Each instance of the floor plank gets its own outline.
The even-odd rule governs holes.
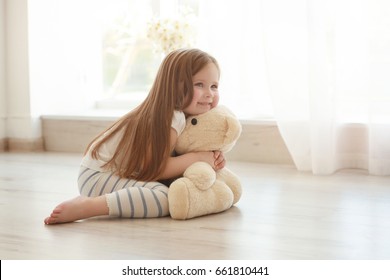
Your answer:
[[[0,259],[187,259],[267,259],[271,260],[290,259],[390,259],[390,177],[369,176],[362,170],[345,170],[331,176],[315,176],[297,171],[290,166],[267,165],[239,162],[230,162],[228,167],[240,176],[245,192],[237,205],[224,213],[183,221],[176,221],[169,218],[151,219],[121,219],[101,217],[63,225],[45,226],[43,220],[59,202],[77,195],[76,179],[81,155],[62,153],[0,153]]]

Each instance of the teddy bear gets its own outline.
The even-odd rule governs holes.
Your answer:
[[[225,166],[222,170],[215,171],[208,163],[202,162],[196,162],[185,170],[183,177],[178,178],[170,185],[168,193],[168,201],[170,214],[173,219],[180,220],[184,220],[210,214],[218,213],[227,210],[240,199],[242,192],[241,184],[237,176]],[[212,109],[205,113],[187,118],[185,128],[181,135],[178,137],[175,150],[179,154],[201,151],[221,151],[225,153],[231,150],[240,136],[242,129],[241,125],[237,118],[227,107],[221,105]]]

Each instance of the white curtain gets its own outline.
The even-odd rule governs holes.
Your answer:
[[[276,0],[263,2],[264,37],[266,60],[270,90],[274,103],[275,114],[280,131],[298,169],[312,172],[316,174],[330,174],[342,168],[356,168],[368,170],[371,175],[390,175],[390,2],[383,0],[326,0],[291,1]]]
[[[341,169],[348,168],[367,169],[371,175],[390,175],[390,0],[268,0],[216,1],[201,1],[200,14],[203,25],[202,44],[220,59],[225,88],[222,92],[221,100],[227,99],[236,108],[238,104],[242,111],[257,110],[259,117],[264,111],[269,112],[266,95],[272,98],[273,112],[282,135],[298,170],[310,171],[316,174],[331,174]]]

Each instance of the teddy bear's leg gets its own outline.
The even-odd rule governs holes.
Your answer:
[[[185,178],[179,178],[172,183],[169,188],[168,193],[168,200],[169,210],[170,214],[173,219],[187,219],[190,206],[190,200],[189,189],[193,184],[189,179]]]
[[[225,183],[217,180],[212,187],[206,190],[200,190],[187,178],[180,178],[171,184],[168,194],[168,198],[170,214],[173,219],[179,219],[183,220],[224,211],[230,208],[233,203],[233,194],[229,187],[227,187]]]
[[[240,198],[242,193],[242,189],[240,181],[238,177],[232,172],[227,168],[225,167],[217,172],[217,180],[220,180],[226,183],[233,193],[234,198],[233,200],[233,204],[234,204],[238,202]]]
[[[191,180],[197,188],[202,190],[206,190],[211,187],[214,183],[216,179],[216,173],[212,167],[207,163],[203,162],[195,162],[186,169],[183,175],[183,177],[185,177]]]

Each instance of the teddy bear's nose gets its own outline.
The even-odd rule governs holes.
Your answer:
[[[196,118],[192,118],[191,120],[191,124],[194,125],[196,125],[198,121],[197,120]]]

